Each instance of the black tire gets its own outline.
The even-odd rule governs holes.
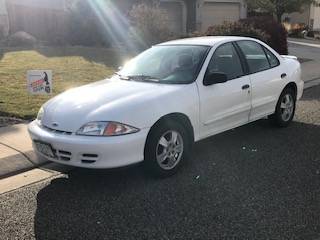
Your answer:
[[[275,113],[269,116],[269,120],[270,119],[272,124],[278,127],[286,127],[291,123],[293,119],[295,114],[296,104],[296,96],[295,91],[291,88],[285,88],[281,94],[278,101],[276,106]],[[292,101],[293,107],[292,112],[289,118],[289,114],[286,119],[283,115],[283,111],[284,111],[281,107],[281,103],[282,105],[284,98],[288,95],[289,95],[293,102]]]
[[[147,174],[151,174],[152,176],[164,178],[164,177],[168,177],[176,173],[181,166],[184,161],[190,156],[192,147],[192,142],[191,135],[186,129],[183,125],[175,121],[166,120],[160,122],[155,126],[151,130],[148,136],[145,147],[144,154],[144,167]],[[165,169],[161,167],[157,160],[157,152],[160,148],[158,144],[163,135],[167,133],[170,134],[170,130],[176,132],[180,134],[183,144],[183,150],[177,164],[171,169]]]

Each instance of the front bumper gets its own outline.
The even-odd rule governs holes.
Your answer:
[[[144,155],[144,148],[149,128],[142,129],[137,133],[120,136],[107,137],[80,136],[73,134],[67,135],[57,132],[53,132],[40,126],[36,120],[29,124],[28,129],[31,139],[33,140],[33,147],[36,153],[51,161],[72,166],[90,168],[115,168],[129,165],[143,161]],[[35,140],[51,144],[56,156],[53,158],[46,156],[39,152],[37,150],[34,143]]]

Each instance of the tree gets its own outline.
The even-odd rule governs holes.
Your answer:
[[[282,15],[285,13],[300,12],[302,11],[304,5],[307,5],[312,3],[316,0],[247,0],[248,7],[249,11],[260,11],[267,12],[271,14],[276,16],[278,22],[281,22]]]
[[[142,49],[150,47],[150,46],[167,40],[173,37],[168,27],[168,16],[167,12],[160,8],[158,4],[155,3],[151,4],[140,3],[133,6],[129,14],[132,26],[131,33],[131,37],[137,42],[136,44]]]

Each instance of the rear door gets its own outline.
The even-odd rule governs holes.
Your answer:
[[[271,114],[275,111],[275,107],[277,103],[279,95],[283,86],[283,80],[286,76],[282,66],[280,66],[280,62],[278,58],[269,50],[257,42],[250,40],[242,40],[237,42],[237,44],[241,50],[246,61],[248,65],[249,70],[252,89],[252,108],[249,119],[252,121]]]
[[[217,48],[213,54],[211,59],[207,67],[206,74],[215,72],[227,74],[228,81],[224,83],[218,83],[208,86],[204,86],[203,82],[198,85],[199,89],[200,103],[200,116],[202,124],[202,137],[206,137],[243,124],[248,122],[249,114],[251,107],[250,84],[250,78],[244,74],[244,71],[238,54],[236,49],[232,43],[225,43]]]

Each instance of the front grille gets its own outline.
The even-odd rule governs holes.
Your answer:
[[[64,135],[70,135],[73,133],[68,131],[63,131],[50,128],[44,125],[41,125],[42,128],[50,132]]]

